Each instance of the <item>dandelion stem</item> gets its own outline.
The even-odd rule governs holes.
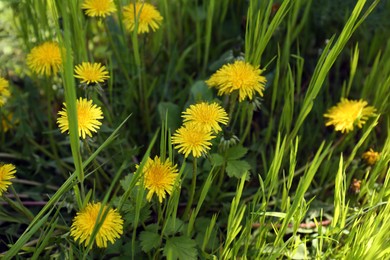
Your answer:
[[[187,219],[189,218],[189,212],[192,206],[192,205],[194,198],[196,188],[196,184],[197,166],[197,158],[194,158],[193,163],[193,169],[191,186],[189,195],[189,199],[186,207],[184,213],[184,218]]]

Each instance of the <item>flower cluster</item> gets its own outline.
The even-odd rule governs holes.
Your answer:
[[[84,242],[84,245],[87,246],[90,242],[91,237],[94,230],[97,225],[100,225],[99,229],[96,234],[95,239],[96,245],[101,248],[103,247],[107,247],[107,241],[114,243],[115,239],[119,238],[123,231],[123,220],[121,216],[117,211],[106,206],[103,207],[99,201],[98,203],[88,203],[86,207],[83,209],[74,217],[70,232],[70,235],[81,244]]]
[[[218,104],[214,102],[210,104],[205,102],[203,102],[190,106],[187,110],[183,112],[184,123],[183,126],[178,129],[172,137],[172,144],[174,144],[176,149],[186,157],[188,157],[191,153],[195,157],[199,157],[211,148],[211,140],[215,138],[215,134],[222,130],[219,124],[227,125],[229,119],[225,110]]]
[[[237,60],[232,64],[226,64],[210,77],[205,83],[210,87],[215,87],[218,91],[218,95],[228,95],[234,92],[238,92],[240,102],[246,99],[252,100],[256,92],[261,96],[263,96],[264,87],[266,82],[266,78],[261,75],[263,71],[259,69],[259,66],[255,67],[247,62],[241,60]]]

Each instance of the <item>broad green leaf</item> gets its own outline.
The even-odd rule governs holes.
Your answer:
[[[195,102],[200,101],[211,101],[213,98],[213,93],[211,89],[206,85],[204,81],[196,81],[191,87],[191,93],[192,97]]]
[[[251,169],[251,167],[248,162],[241,160],[231,160],[233,161],[228,161],[226,169],[227,173],[230,177],[234,177],[241,178],[244,173]]]
[[[222,166],[224,164],[225,160],[220,154],[214,153],[215,154],[211,154],[213,165],[214,166]]]
[[[160,238],[161,238],[159,234],[154,232],[146,231],[142,231],[140,234],[140,238],[142,250],[147,253],[148,252],[153,249],[159,247],[160,243],[161,243]]]
[[[164,256],[165,256],[169,259],[181,259],[186,260],[197,259],[198,253],[196,247],[196,242],[188,237],[186,236],[182,236],[178,237],[175,237],[167,239],[166,244],[163,251]]]
[[[233,160],[237,160],[243,157],[247,153],[248,149],[240,145],[236,145],[238,146],[234,146],[228,149],[226,153],[226,158],[228,161]]]
[[[165,120],[165,119],[167,115],[167,126],[172,130],[179,128],[180,124],[180,118],[181,111],[178,105],[175,104],[170,102],[160,102],[158,105],[158,109],[160,120],[161,121]]]
[[[166,226],[163,232],[166,236],[174,235],[174,234],[182,232],[184,223],[183,221],[177,218],[175,218],[169,217],[166,222]]]

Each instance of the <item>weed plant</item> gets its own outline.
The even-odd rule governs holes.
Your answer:
[[[0,168],[0,254],[3,259],[353,259],[390,259],[389,161],[390,157],[390,34],[388,18],[390,2],[377,0],[339,1],[285,0],[281,1],[235,0],[178,0],[174,1],[96,0],[2,0],[0,4]]]

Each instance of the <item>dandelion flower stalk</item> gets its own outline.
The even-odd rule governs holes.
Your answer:
[[[195,194],[196,189],[197,173],[197,158],[194,158],[193,161],[193,168],[191,185],[189,193],[189,199],[186,206],[184,213],[184,218],[188,220],[190,216],[189,213],[189,212],[192,207],[193,202]]]

